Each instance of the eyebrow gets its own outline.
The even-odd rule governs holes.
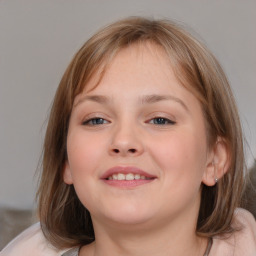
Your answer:
[[[74,106],[75,107],[83,102],[88,101],[96,102],[102,104],[107,104],[111,101],[110,100],[108,97],[101,95],[86,95],[75,103]]]
[[[174,96],[170,95],[161,95],[154,94],[150,95],[146,95],[141,98],[141,103],[144,104],[151,104],[156,103],[162,101],[174,101],[178,103],[187,111],[189,111],[189,110],[186,104],[180,99]]]
[[[152,104],[163,101],[174,101],[178,103],[187,111],[189,111],[189,110],[186,104],[180,99],[174,96],[170,95],[163,95],[153,94],[151,95],[145,95],[141,97],[140,96],[139,102],[143,105],[148,104]],[[88,101],[90,101],[98,103],[107,105],[108,104],[111,102],[111,98],[101,95],[87,95],[82,98],[76,103],[74,104],[74,108],[75,107],[83,102]]]

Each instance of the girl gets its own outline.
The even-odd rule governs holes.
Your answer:
[[[169,21],[158,21],[141,18],[129,18],[115,23],[100,31],[85,43],[72,60],[61,81],[54,100],[45,138],[42,176],[38,191],[40,223],[27,230],[2,251],[1,255],[41,255],[118,256],[168,255],[219,256],[239,255],[250,256],[256,255],[256,225],[254,219],[250,213],[240,208],[244,177],[244,158],[241,128],[237,110],[232,93],[224,73],[214,56],[197,40],[182,28]]]

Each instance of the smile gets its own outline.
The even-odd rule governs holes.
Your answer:
[[[130,173],[126,174],[122,173],[117,173],[112,175],[111,174],[108,178],[107,176],[107,180],[129,180],[127,181],[132,180],[149,180],[154,178],[147,177],[144,175]]]
[[[107,170],[100,178],[105,184],[116,187],[123,188],[127,189],[143,185],[149,183],[150,183],[156,179],[158,177],[154,175],[144,171],[136,167],[132,166],[116,166]]]

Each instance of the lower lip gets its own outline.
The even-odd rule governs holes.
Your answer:
[[[123,188],[130,188],[139,186],[150,183],[155,180],[153,179],[148,179],[142,180],[144,179],[138,180],[104,180],[106,179],[102,180],[107,184],[111,186]]]

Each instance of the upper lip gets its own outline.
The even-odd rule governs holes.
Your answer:
[[[149,178],[156,178],[156,176],[148,173],[136,167],[132,166],[116,166],[109,169],[105,172],[104,173],[100,178],[102,179],[106,179],[110,176],[114,174],[120,173],[127,174],[131,173],[134,174],[139,174]]]

